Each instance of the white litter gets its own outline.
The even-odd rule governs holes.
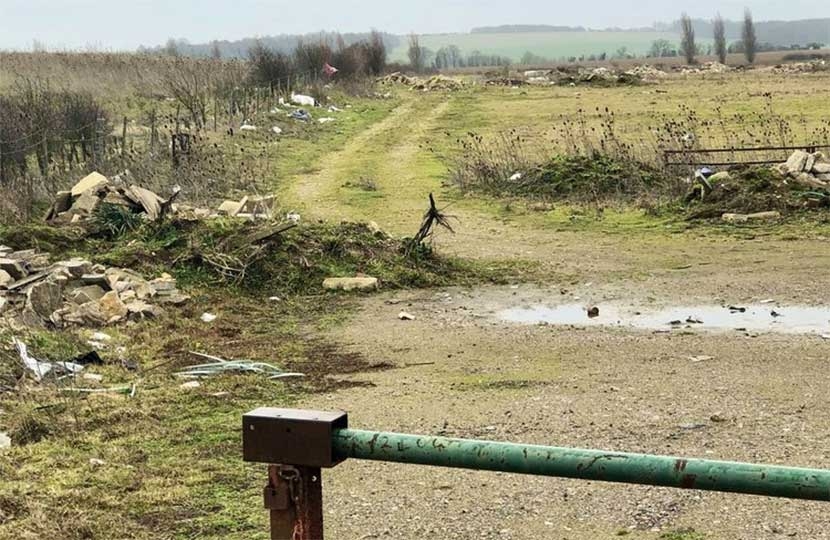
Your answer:
[[[510,178],[511,181],[515,181],[520,180],[523,176],[524,175],[520,172],[515,172]]]
[[[297,105],[308,106],[312,107],[316,105],[316,101],[313,97],[305,95],[297,94],[292,93],[291,98],[291,102],[297,104]]]
[[[53,366],[48,362],[42,362],[29,356],[26,344],[16,338],[13,338],[13,343],[17,349],[18,353],[26,368],[32,372],[36,381],[41,381],[43,377],[51,371]]]
[[[89,465],[92,467],[99,467],[105,465],[106,463],[105,461],[97,458],[90,458],[89,461]]]
[[[286,215],[286,219],[294,223],[299,223],[301,218],[300,214],[294,211],[290,212]]]
[[[407,321],[411,321],[415,320],[415,316],[407,312],[403,311],[402,311],[398,314],[398,318],[401,320]]]
[[[331,105],[328,107],[328,111],[331,112],[343,112],[343,110],[333,105]]]
[[[98,382],[102,382],[103,378],[103,376],[99,374],[87,373],[85,373],[82,377],[84,380]]]
[[[318,122],[322,124],[333,122],[335,121],[335,118],[329,117],[325,117],[318,119]]]
[[[281,298],[277,296],[271,296],[270,298],[269,296],[269,301],[276,302],[280,302],[281,300]]]
[[[244,124],[238,129],[241,131],[257,131],[258,128],[256,126],[248,124]]]
[[[6,433],[0,432],[0,450],[7,448],[10,448],[12,442],[10,438]]]
[[[768,304],[773,303],[776,301],[773,299],[766,299],[759,302],[762,304]]]
[[[217,315],[210,313],[206,312],[202,314],[200,318],[202,322],[208,323],[212,322],[217,319]]]
[[[275,134],[282,134],[283,132],[283,130],[278,126],[273,126],[271,129],[271,131]]]
[[[103,342],[107,342],[112,340],[111,336],[105,333],[101,332],[96,332],[92,334],[91,339],[96,341]]]
[[[199,388],[202,384],[198,381],[187,381],[189,382],[182,383],[179,388],[186,389],[192,389]]]

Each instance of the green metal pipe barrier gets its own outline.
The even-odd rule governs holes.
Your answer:
[[[825,501],[830,500],[830,471],[824,470],[639,454],[461,439],[348,429],[333,431],[333,450],[338,459],[349,458],[481,470],[637,484]]]

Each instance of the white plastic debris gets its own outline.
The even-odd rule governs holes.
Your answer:
[[[36,381],[41,381],[45,375],[49,373],[52,369],[52,364],[48,362],[42,362],[29,356],[26,344],[16,338],[13,338],[13,343],[17,349],[18,353],[26,368],[32,372]]]
[[[241,131],[257,131],[257,126],[252,125],[248,124],[244,124],[238,129]]]
[[[328,111],[331,112],[343,112],[343,110],[339,108],[334,105],[330,105],[328,108]]]
[[[281,298],[277,296],[271,296],[270,298],[269,296],[269,301],[276,302],[280,302],[281,300]]]
[[[98,382],[100,382],[99,383],[103,381],[103,376],[99,374],[90,373],[86,373],[82,376],[83,380]]]
[[[92,334],[91,339],[96,341],[103,342],[107,342],[112,340],[111,336],[103,332],[96,332]]]
[[[299,223],[301,218],[300,214],[294,211],[290,212],[286,215],[286,219],[294,223]]]
[[[312,107],[316,105],[316,101],[313,97],[305,95],[299,94],[293,94],[292,92],[291,98],[291,102],[299,105]]]
[[[207,377],[227,373],[253,373],[267,375],[269,379],[277,379],[299,377],[305,377],[303,373],[287,372],[271,364],[261,362],[226,360],[218,357],[190,351],[192,355],[216,361],[208,364],[193,365],[175,375],[187,378],[196,378]]]
[[[415,320],[415,316],[405,311],[401,311],[398,315],[398,319],[406,321],[411,321]]]
[[[182,383],[179,388],[186,389],[195,389],[200,387],[201,383],[198,381],[187,381],[189,382]]]
[[[318,118],[318,122],[322,124],[333,122],[335,121],[335,118],[329,117]]]
[[[97,458],[90,458],[89,461],[89,465],[94,468],[103,466],[107,463],[105,461]]]
[[[511,181],[516,181],[520,180],[523,176],[524,175],[520,172],[515,172],[510,178]]]
[[[273,126],[271,129],[271,131],[275,134],[282,134],[283,132],[283,130],[278,126]]]
[[[214,321],[217,319],[217,315],[207,312],[206,312],[202,314],[200,318],[202,322],[209,323]]]
[[[12,442],[10,438],[6,433],[2,432],[0,432],[0,450],[11,447],[11,442]]]

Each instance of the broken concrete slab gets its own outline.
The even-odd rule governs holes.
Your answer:
[[[90,216],[101,203],[101,199],[97,195],[97,194],[91,191],[87,191],[79,196],[74,202],[69,211],[76,216]]]
[[[140,187],[136,185],[132,185],[128,190],[125,190],[125,195],[143,208],[147,218],[153,221],[157,220],[161,214],[161,210],[164,200],[152,191]]]
[[[60,284],[48,280],[44,280],[35,284],[28,290],[26,300],[26,310],[30,310],[45,321],[49,320],[53,312],[59,309],[63,303],[63,290]]]
[[[120,321],[128,315],[129,311],[126,305],[121,300],[117,293],[114,290],[107,293],[97,301],[101,313],[108,324]]]
[[[79,305],[100,300],[107,292],[100,285],[89,285],[80,287],[71,291],[68,298],[75,304]]]
[[[803,172],[809,156],[808,152],[801,150],[797,150],[792,153],[786,162],[786,166],[789,173],[793,175]]]
[[[164,315],[165,311],[163,308],[140,300],[135,300],[126,304],[128,311],[128,316],[131,320],[156,318]]]
[[[379,279],[372,277],[352,277],[348,278],[326,278],[323,283],[323,288],[327,290],[340,290],[344,291],[361,290],[375,290],[379,288]]]
[[[9,274],[14,280],[19,280],[26,277],[27,273],[20,261],[10,258],[0,258],[0,270],[2,270]]]
[[[830,174],[830,163],[815,163],[812,168],[812,172],[816,174]]]
[[[4,270],[0,270],[0,288],[5,288],[13,282],[15,281],[10,274]]]
[[[71,260],[58,262],[55,266],[61,268],[66,269],[71,277],[75,279],[82,279],[83,276],[90,273],[92,268],[92,263],[88,261],[80,259],[69,259]]]
[[[109,184],[109,180],[104,176],[97,172],[92,172],[77,183],[70,191],[72,197],[77,197],[85,193],[99,189]]]
[[[753,221],[764,221],[780,219],[781,215],[780,212],[774,211],[768,211],[764,212],[760,212],[749,214],[726,213],[722,215],[722,220],[731,223],[743,223]]]

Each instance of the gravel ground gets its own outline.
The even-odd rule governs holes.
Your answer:
[[[530,286],[412,292],[368,298],[355,318],[331,335],[346,349],[364,354],[371,362],[390,362],[398,368],[354,377],[374,384],[310,398],[305,407],[348,410],[352,427],[567,446],[816,467],[830,467],[825,441],[830,437],[830,406],[826,398],[830,342],[817,335],[714,333],[682,330],[669,334],[596,327],[586,328],[506,324],[492,316],[500,308],[560,297],[564,283],[542,288]],[[616,537],[657,538],[670,532],[693,530],[710,538],[737,539],[784,538],[829,538],[825,506],[819,503],[495,473],[352,461],[325,473],[326,525],[333,538],[544,538],[571,539]],[[608,286],[569,285],[568,295],[600,302],[607,298],[645,302],[643,282],[619,282]],[[700,297],[664,295],[671,287],[661,287],[659,303],[700,301]],[[401,308],[417,316],[415,321],[397,320]],[[735,299],[745,298],[747,291],[739,288]]]

